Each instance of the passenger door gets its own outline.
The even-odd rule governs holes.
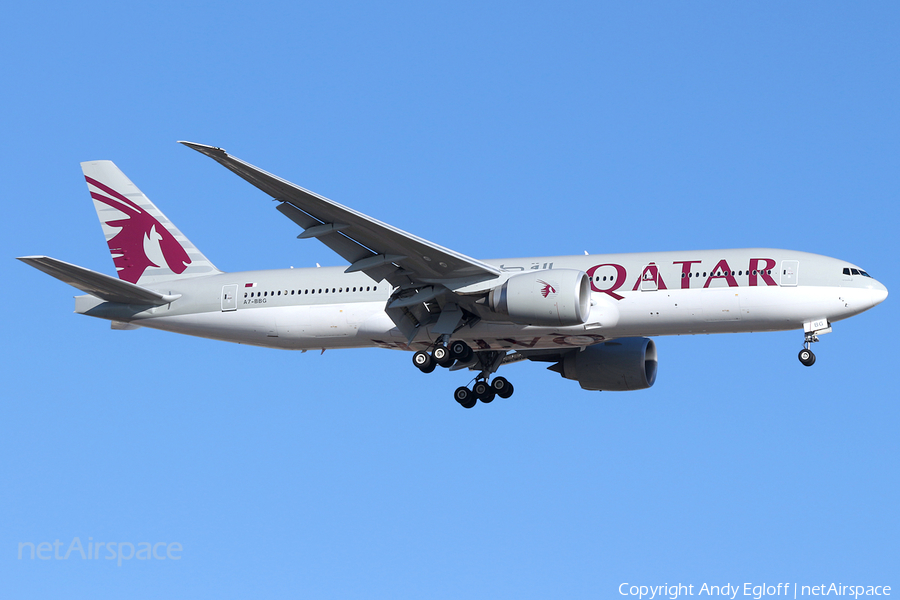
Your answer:
[[[237,309],[237,292],[238,284],[230,284],[223,286],[221,300],[221,309],[223,312],[228,311],[233,311]]]
[[[795,260],[783,260],[781,266],[781,281],[780,285],[784,287],[798,285],[798,281],[799,261]]]

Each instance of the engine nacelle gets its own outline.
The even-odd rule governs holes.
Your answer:
[[[587,347],[582,350],[575,350],[565,355],[559,363],[549,368],[561,373],[564,378],[578,381],[582,388],[588,390],[626,391],[650,388],[655,383],[658,363],[655,344],[650,338],[623,338]]]
[[[590,313],[591,292],[590,279],[585,272],[569,269],[554,269],[521,273],[511,276],[505,283],[489,292],[489,305],[493,311],[509,316],[512,321],[532,325],[554,327],[580,325],[586,322]]]

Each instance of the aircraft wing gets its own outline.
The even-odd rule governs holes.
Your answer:
[[[220,148],[183,141],[181,143],[206,155],[280,202],[278,209],[305,230],[298,238],[317,238],[351,263],[346,272],[362,271],[377,281],[387,279],[393,286],[414,287],[439,284],[449,289],[456,289],[500,276],[500,269],[410,234],[344,206],[269,173],[230,155]]]

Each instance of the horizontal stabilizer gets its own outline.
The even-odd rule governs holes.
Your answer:
[[[78,289],[108,302],[137,305],[162,305],[167,304],[181,297],[181,295],[165,295],[123,280],[55,259],[44,256],[25,256],[17,259]]]

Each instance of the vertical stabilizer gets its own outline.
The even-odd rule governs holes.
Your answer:
[[[125,175],[112,161],[90,161],[81,163],[82,169],[120,279],[137,284],[148,285],[178,278],[207,275],[220,272]]]

